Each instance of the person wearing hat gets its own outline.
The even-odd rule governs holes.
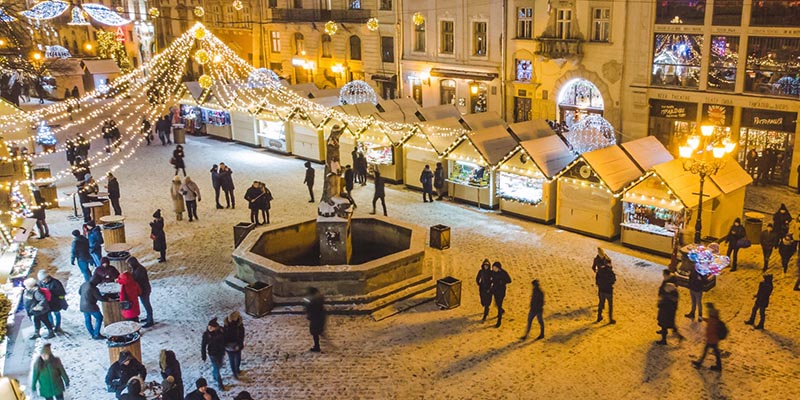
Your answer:
[[[238,311],[233,311],[225,318],[224,323],[225,348],[228,358],[231,370],[235,379],[239,379],[242,349],[244,345],[245,330],[241,316]]]
[[[763,276],[763,280],[759,285],[757,293],[754,297],[756,299],[753,307],[752,308],[750,318],[744,324],[753,325],[755,321],[756,313],[757,311],[760,315],[760,319],[758,323],[755,327],[755,329],[764,329],[765,315],[766,308],[768,307],[770,298],[773,290],[773,275],[767,274]]]
[[[159,263],[166,262],[166,251],[167,247],[164,228],[164,221],[161,215],[161,210],[157,209],[153,215],[154,220],[150,224],[151,230],[150,237],[153,242],[153,250],[160,253]]]
[[[119,183],[116,177],[109,171],[106,176],[108,177],[106,187],[107,187],[108,195],[111,204],[115,215],[122,215],[122,213],[119,201],[120,197],[120,190]]]
[[[97,283],[101,282],[99,277],[95,275],[88,281],[83,283],[79,288],[80,302],[80,310],[84,315],[86,329],[94,340],[106,339],[100,332],[102,327],[103,316],[97,303],[99,301],[108,301],[107,297],[102,294],[97,287]],[[92,321],[94,319],[94,325]]]
[[[101,228],[97,226],[95,222],[90,220],[84,226],[84,232],[88,240],[90,253],[93,266],[98,267],[100,264],[103,252],[102,248],[104,241]]]
[[[543,307],[544,303],[544,295],[542,291],[538,279],[533,279],[532,284],[533,288],[530,303],[530,309],[528,317],[527,326],[525,333],[521,339],[525,340],[529,334],[532,324],[533,319],[536,318],[540,327],[540,335],[535,339],[537,340],[544,339]]]
[[[143,381],[138,376],[134,376],[127,382],[126,389],[125,393],[120,396],[120,400],[147,400],[143,393],[144,385]]]
[[[139,298],[147,314],[145,319],[138,321],[146,323],[141,327],[146,328],[152,327],[154,324],[152,306],[150,300],[150,296],[152,289],[149,279],[147,269],[140,263],[136,257],[129,257],[126,262],[134,279],[141,289],[141,293]]]
[[[242,391],[233,399],[235,400],[254,400],[248,391]]]
[[[54,356],[52,352],[50,343],[45,343],[39,356],[33,364],[32,380],[32,391],[36,392],[38,387],[38,394],[45,399],[52,399],[63,400],[65,390],[69,387],[70,383],[69,378],[59,358]]]
[[[37,272],[38,284],[39,287],[49,290],[51,297],[48,303],[50,307],[50,312],[47,317],[54,326],[54,331],[58,333],[63,333],[61,326],[61,311],[66,310],[68,306],[65,298],[66,292],[62,283],[57,279],[52,277],[43,270]]]
[[[714,307],[714,303],[706,303],[706,316],[705,321],[706,325],[705,338],[705,346],[702,355],[698,360],[692,361],[692,365],[696,368],[700,368],[706,356],[709,349],[713,351],[716,358],[716,364],[709,369],[716,371],[721,371],[721,360],[720,351],[718,346],[720,339],[720,333],[724,325],[719,318],[719,311]]]
[[[102,257],[101,259],[100,266],[95,269],[92,278],[97,278],[97,283],[108,283],[115,282],[118,277],[119,277],[120,273],[115,267],[111,265],[108,257]]]
[[[223,331],[218,322],[216,317],[208,322],[207,330],[203,334],[201,344],[201,359],[205,362],[208,356],[210,360],[212,368],[212,374],[217,383],[219,389],[225,391],[220,372],[224,361],[225,351],[225,337]]]
[[[480,269],[476,277],[476,284],[478,285],[480,301],[484,311],[483,313],[482,322],[485,321],[488,315],[492,301],[492,294],[491,290],[492,282],[492,277],[491,264],[489,259],[484,259]]]
[[[184,396],[184,391],[181,367],[176,357],[174,352],[170,350],[162,349],[160,353],[159,364],[161,372],[161,375],[164,380],[161,387],[162,389],[162,400],[183,400]]]
[[[91,277],[89,270],[89,263],[93,260],[90,252],[88,239],[80,233],[78,229],[72,231],[73,239],[71,250],[71,265],[76,265],[76,261],[85,281],[89,281]]]
[[[209,387],[208,386],[206,379],[201,377],[196,382],[196,390],[192,391],[186,396],[185,400],[220,400],[215,390]]]
[[[419,180],[422,185],[422,192],[423,202],[433,202],[433,184],[434,174],[431,170],[429,165],[426,165],[421,173]]]
[[[778,237],[776,232],[774,231],[772,223],[769,223],[764,230],[760,233],[760,243],[762,251],[763,259],[763,266],[762,271],[765,272],[767,271],[769,264],[769,260],[774,249],[778,244],[780,238]]]
[[[183,213],[185,210],[185,205],[183,199],[183,197],[180,192],[180,189],[182,185],[182,179],[178,176],[174,176],[171,185],[170,193],[173,204],[173,208],[176,215],[176,221],[183,221]],[[217,207],[221,209],[221,206]]]
[[[310,161],[305,161],[304,166],[306,167],[304,183],[307,187],[309,192],[310,198],[309,203],[313,203],[315,202],[313,190],[314,183],[315,177],[315,172],[311,165]]]
[[[234,192],[235,188],[232,176],[233,170],[224,163],[219,163],[219,181],[222,189],[225,196],[226,204],[226,208],[235,208],[235,197]]]
[[[512,282],[509,274],[503,269],[502,265],[498,260],[492,264],[492,292],[495,303],[498,310],[498,316],[495,328],[499,328],[501,325],[503,315],[505,311],[503,307],[503,302],[506,295],[506,286]]]
[[[198,186],[190,177],[186,176],[180,190],[180,192],[185,202],[189,221],[199,220],[197,213],[197,203],[201,201],[201,194]]]
[[[121,396],[122,392],[126,389],[127,385],[131,378],[137,376],[144,381],[147,375],[147,370],[129,351],[121,351],[118,360],[109,367],[105,380],[108,392],[113,392],[119,400]]]
[[[24,305],[27,315],[33,319],[35,329],[34,334],[30,337],[31,341],[40,337],[39,332],[43,323],[49,332],[45,339],[55,338],[55,334],[52,325],[49,320],[48,315],[50,311],[50,307],[44,292],[37,285],[37,280],[34,278],[28,278],[23,281],[24,289],[23,297]]]

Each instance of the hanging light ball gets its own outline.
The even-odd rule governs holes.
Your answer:
[[[232,6],[235,10],[239,11],[243,9],[243,4],[241,0],[235,0],[232,2]]]
[[[209,75],[203,74],[203,75],[199,77],[198,82],[201,88],[206,89],[210,88],[212,86],[213,80]]]
[[[335,35],[338,30],[338,24],[333,21],[329,21],[325,24],[324,29],[325,33],[329,34],[330,35]]]
[[[413,23],[417,26],[419,26],[425,23],[425,18],[423,14],[419,12],[417,12],[413,15],[412,19]]]
[[[375,91],[367,82],[360,80],[355,80],[348,83],[340,89],[339,101],[341,105],[350,104],[358,104],[365,103],[378,104],[378,97]]]
[[[205,37],[207,33],[204,27],[198,27],[194,32],[194,37],[199,40],[201,40]]]
[[[609,122],[599,115],[594,114],[590,114],[571,126],[569,131],[565,132],[564,135],[573,150],[580,154],[587,152],[604,148],[616,144],[616,137],[614,128]]]
[[[203,7],[202,6],[198,6],[194,8],[193,12],[195,16],[199,17],[203,17],[205,13],[205,11]]]
[[[160,12],[158,8],[154,7],[151,7],[148,11],[148,15],[152,18],[154,19],[159,17],[160,16]]]
[[[369,30],[374,32],[378,30],[379,28],[379,22],[377,18],[373,17],[374,18],[371,18],[367,21],[366,25]]]
[[[199,49],[201,50],[197,50],[194,54],[194,60],[201,65],[203,65],[209,62],[211,58],[210,57],[207,51],[203,49]]]

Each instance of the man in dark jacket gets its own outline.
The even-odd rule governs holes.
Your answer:
[[[212,374],[217,383],[220,390],[225,390],[222,381],[220,370],[223,364],[225,352],[225,338],[222,329],[218,323],[216,317],[208,322],[207,330],[203,333],[201,345],[201,358],[205,363],[207,356],[211,360]]]
[[[435,171],[434,172],[434,176],[433,185],[436,190],[437,194],[437,200],[442,200],[443,196],[445,192],[444,188],[445,184],[445,179],[443,167],[441,162],[437,162]]]
[[[128,381],[135,376],[139,376],[144,382],[147,375],[147,371],[143,364],[138,360],[128,351],[122,351],[119,356],[119,359],[109,367],[105,380],[108,392],[114,392],[119,399],[126,386]]]
[[[232,176],[232,171],[225,163],[219,163],[219,179],[221,188],[224,192],[226,203],[226,208],[235,208],[234,184]]]
[[[344,178],[346,194],[348,199],[355,209],[357,206],[352,196],[352,191],[354,187],[354,181],[355,173],[353,169],[352,169],[350,165],[346,165],[344,173]]]
[[[136,257],[130,257],[126,261],[131,271],[132,276],[141,289],[141,293],[139,298],[147,314],[146,318],[139,321],[146,323],[141,327],[146,328],[152,327],[154,325],[152,305],[150,301],[151,287],[147,270],[138,260]]]
[[[73,240],[71,252],[71,265],[75,265],[76,261],[80,270],[84,277],[85,281],[89,281],[91,277],[89,270],[89,264],[92,260],[89,249],[89,240],[81,234],[79,230],[73,230],[72,234],[74,238]]]
[[[312,352],[320,352],[319,336],[323,334],[326,320],[326,311],[324,305],[324,297],[319,290],[313,287],[308,287],[307,296],[304,300],[306,301],[306,312],[309,323],[309,328],[315,345],[309,350]]]
[[[508,273],[503,268],[500,262],[497,261],[492,264],[492,289],[491,289],[498,312],[497,322],[496,323],[495,328],[499,328],[501,325],[503,315],[505,311],[503,307],[503,303],[506,293],[506,286],[511,283],[511,279]]]
[[[89,249],[92,260],[92,264],[96,267],[100,265],[102,257],[102,246],[104,242],[101,228],[91,219],[84,227],[89,244]]]
[[[420,176],[420,181],[422,185],[423,198],[423,202],[433,202],[433,193],[432,195],[433,187],[433,181],[434,175],[431,170],[429,165],[425,165],[425,166]]]
[[[67,309],[67,303],[65,298],[66,292],[63,285],[59,280],[52,277],[43,270],[41,270],[37,273],[38,283],[39,287],[49,290],[51,297],[49,302],[50,312],[47,316],[51,323],[54,327],[54,331],[58,333],[63,333],[61,326],[61,311]]]
[[[377,200],[381,201],[384,216],[387,216],[385,201],[385,184],[380,172],[376,170],[375,173],[374,185],[375,185],[374,191],[373,202],[372,200],[373,208],[371,214],[376,214],[376,204]]]
[[[185,398],[185,400],[220,400],[215,390],[209,387],[205,378],[199,378],[196,382],[196,389],[188,394]]]
[[[695,309],[698,313],[698,322],[703,322],[702,303],[703,292],[706,284],[706,277],[697,272],[695,268],[692,268],[689,277],[688,284],[688,288],[690,292],[691,302],[691,311],[684,316],[693,320],[695,315]]]
[[[675,321],[675,317],[678,305],[678,294],[677,287],[674,283],[666,281],[659,290],[658,303],[657,302],[658,309],[657,320],[658,324],[661,328],[657,333],[661,335],[661,339],[655,343],[662,345],[667,345],[667,333],[671,328],[674,334],[682,341],[684,338],[678,331]]]
[[[114,210],[114,215],[122,215],[122,213],[119,201],[120,197],[120,190],[119,183],[116,177],[110,172],[106,175],[108,176],[107,184],[108,196],[111,204]]]
[[[751,316],[744,324],[753,325],[754,323],[757,311],[759,312],[760,318],[758,323],[755,327],[755,329],[764,329],[765,315],[766,308],[768,307],[771,294],[773,290],[773,277],[770,273],[763,276],[763,280],[759,285],[758,291],[754,298],[756,299],[753,307],[751,311]]]
[[[100,331],[102,327],[103,316],[97,302],[100,301],[107,301],[107,298],[97,289],[97,284],[100,283],[99,277],[94,276],[88,281],[83,283],[79,288],[80,302],[80,311],[84,314],[85,326],[93,339],[98,340],[105,339],[105,336],[101,335]],[[94,323],[91,322],[94,318]]]
[[[724,241],[728,242],[728,248],[726,254],[731,260],[731,271],[737,271],[738,252],[740,249],[740,240],[746,237],[746,232],[744,228],[741,224],[740,218],[736,218],[724,240]]]
[[[776,234],[773,229],[773,224],[769,223],[766,228],[761,232],[760,237],[760,243],[764,262],[762,270],[763,272],[767,272],[770,257],[774,249],[777,245],[780,238]]]
[[[215,194],[216,209],[221,209],[223,208],[219,201],[221,185],[220,186],[218,165],[214,164],[210,171],[212,184]]]
[[[609,324],[615,324],[616,321],[613,318],[613,286],[616,280],[616,277],[610,265],[606,264],[601,264],[596,273],[595,282],[598,289],[598,297],[599,299],[597,317],[596,323],[603,320],[602,314],[606,301],[608,304],[608,308]]]
[[[527,327],[525,333],[521,339],[526,340],[532,326],[532,322],[534,318],[537,318],[540,329],[540,335],[535,339],[538,340],[544,338],[543,308],[544,302],[544,294],[540,288],[538,280],[533,280],[532,283],[533,289],[530,304],[530,309],[528,317]]]
[[[305,178],[303,183],[308,187],[310,198],[309,203],[315,203],[313,190],[315,174],[314,170],[311,166],[311,163],[307,160],[304,165],[306,169],[305,174]]]

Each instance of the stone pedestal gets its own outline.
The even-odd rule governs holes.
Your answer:
[[[319,245],[320,265],[345,265],[350,263],[352,252],[351,222],[352,216],[352,211],[348,210],[343,213],[341,212],[334,214],[333,210],[349,204],[347,200],[340,197],[331,198],[336,205],[330,207],[330,213],[326,203],[320,203],[319,216],[317,219],[317,236]]]

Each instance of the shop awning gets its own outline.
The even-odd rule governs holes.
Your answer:
[[[475,131],[496,126],[501,126],[505,127],[506,122],[500,118],[499,114],[492,112],[483,112],[485,113],[464,114],[461,118],[471,130]]]
[[[643,172],[623,150],[618,145],[613,145],[605,148],[585,153],[580,156],[592,169],[593,171],[601,180],[613,193],[617,193],[627,185],[640,177]]]
[[[99,60],[84,60],[81,62],[84,69],[86,73],[93,74],[120,74],[121,72],[116,62],[112,59],[103,59]]]
[[[492,127],[476,131],[468,136],[467,140],[471,141],[481,154],[483,159],[493,166],[497,165],[513,152],[517,146],[516,140],[510,136],[504,126],[498,125]]]
[[[646,171],[658,164],[664,163],[675,159],[657,138],[653,136],[648,136],[621,144],[622,147],[634,161],[642,170]]]
[[[456,70],[440,68],[432,68],[430,71],[430,75],[434,77],[455,78],[460,79],[484,81],[491,81],[497,78],[499,75],[498,73],[488,72],[474,71]]]
[[[509,130],[517,137],[520,142],[544,137],[554,135],[555,133],[549,125],[547,121],[542,119],[538,120],[533,120],[514,123],[509,125]]]
[[[576,154],[572,152],[562,139],[557,134],[545,137],[521,142],[520,144],[527,154],[530,159],[547,178],[551,179],[563,170],[573,161],[577,158]]]
[[[454,105],[446,104],[447,105],[432,106],[419,109],[417,112],[418,117],[420,117],[420,121],[435,121],[451,117],[459,120],[462,116],[459,110]]]
[[[691,208],[696,207],[699,201],[699,177],[689,172],[684,170],[682,160],[676,159],[651,167],[656,176],[651,177],[632,187],[629,192],[640,195],[658,197],[657,192],[660,186],[649,185],[654,188],[646,192],[647,184],[643,183],[652,178],[658,178],[663,182],[661,198],[668,198],[668,193],[663,193],[664,189],[669,189],[686,207]],[[704,186],[704,195],[706,200],[716,198],[722,193],[715,183],[711,182],[706,182]]]
[[[752,177],[737,163],[733,157],[729,156],[724,156],[725,163],[721,169],[715,174],[710,177],[710,178],[721,190],[724,194],[728,194],[748,185],[752,183],[753,181]]]

